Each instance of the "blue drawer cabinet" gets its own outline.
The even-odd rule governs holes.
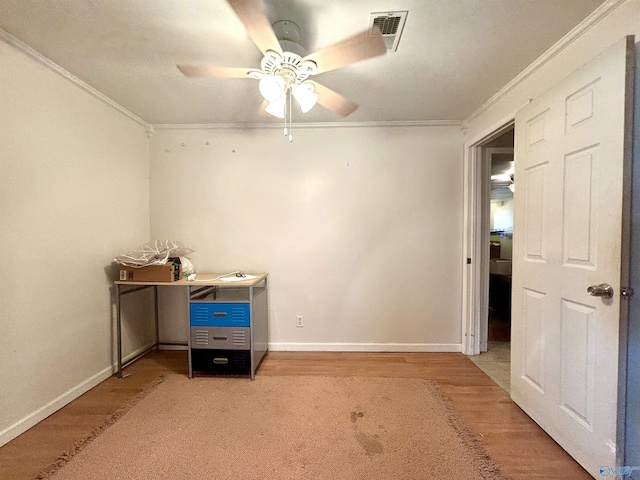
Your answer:
[[[250,303],[199,303],[191,302],[190,309],[190,326],[219,327],[250,327]]]
[[[268,351],[268,301],[267,274],[261,274],[254,279],[231,285],[214,281],[209,285],[194,285],[189,287],[189,376],[192,377],[194,372],[219,375],[229,374],[236,375],[250,375],[254,380],[256,369]]]

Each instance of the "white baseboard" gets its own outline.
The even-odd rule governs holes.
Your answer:
[[[172,350],[170,351],[188,350],[188,346],[186,345],[160,345],[160,350]]]
[[[90,378],[73,387],[52,401],[0,432],[0,446],[4,445],[12,440],[69,403],[74,400],[112,375],[114,371],[114,366],[109,366]]]
[[[269,351],[310,351],[361,352],[461,352],[462,348],[462,344],[420,344],[398,343],[299,343],[275,342],[269,344]]]
[[[339,342],[333,343],[300,343],[278,342],[269,342],[269,351],[317,351],[370,352],[462,352],[462,344],[432,344],[386,343],[343,343]],[[186,350],[189,348],[184,345],[161,345],[160,350]]]
[[[117,368],[115,363],[68,390],[50,402],[0,432],[0,447],[6,444],[49,416],[65,406],[103,381],[109,378],[116,372]],[[144,346],[127,356],[123,361],[133,358],[149,348],[150,344]]]

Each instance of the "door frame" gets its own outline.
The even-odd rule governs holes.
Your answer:
[[[508,118],[504,119],[475,138],[465,143],[464,148],[463,181],[463,203],[464,207],[463,218],[463,257],[464,263],[462,292],[462,353],[469,355],[479,355],[484,341],[486,351],[486,333],[488,314],[489,276],[489,231],[488,212],[490,193],[490,167],[487,163],[484,146],[515,126],[515,111]]]

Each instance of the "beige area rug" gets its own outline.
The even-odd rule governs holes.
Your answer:
[[[470,431],[455,417],[443,396],[433,385],[422,379],[299,376],[295,377],[259,376],[255,379],[202,377],[190,380],[182,375],[170,375],[139,398],[126,412],[121,412],[36,477],[60,479],[231,479],[235,480],[250,479],[385,479],[501,479],[497,468]]]

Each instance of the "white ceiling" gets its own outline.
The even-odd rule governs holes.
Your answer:
[[[310,113],[295,117],[293,122],[373,122],[463,120],[604,2],[601,0],[264,0],[270,22],[290,19],[302,28],[301,42],[311,53],[368,28],[370,12],[409,10],[408,18],[398,51],[315,77],[320,82],[360,104],[358,111],[343,119],[317,105]],[[175,68],[177,63],[243,67],[258,67],[262,56],[225,0],[0,0],[0,28],[32,48],[144,120],[153,124],[252,124],[272,121],[257,113],[261,101],[256,80],[245,79],[186,78]]]

